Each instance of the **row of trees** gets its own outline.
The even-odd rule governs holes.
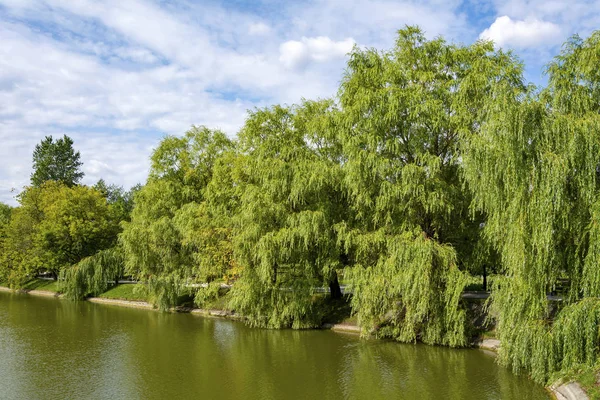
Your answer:
[[[117,243],[121,221],[128,219],[133,207],[133,194],[138,186],[128,192],[114,185],[108,185],[102,180],[92,187],[78,184],[82,177],[80,155],[73,147],[73,142],[68,136],[56,140],[47,136],[35,149],[33,155],[33,172],[31,176],[31,186],[25,188],[17,197],[20,206],[14,208],[0,204],[0,279],[15,288],[21,287],[38,274],[45,273],[57,278],[60,273],[64,273],[101,250],[113,248]]]
[[[539,381],[597,361],[600,343],[600,230],[599,226],[600,112],[600,32],[585,40],[573,37],[548,68],[548,86],[540,89],[524,84],[522,64],[509,52],[494,49],[493,44],[481,41],[469,46],[449,44],[441,38],[428,41],[417,27],[401,29],[392,50],[353,49],[336,100],[305,101],[295,106],[276,106],[252,111],[234,141],[219,131],[196,126],[181,137],[166,137],[154,152],[148,182],[136,192],[132,209],[129,195],[111,198],[105,184],[92,188],[53,181],[29,187],[19,196],[20,206],[10,212],[0,209],[1,266],[5,277],[27,277],[38,267],[61,272],[65,292],[74,299],[104,291],[110,281],[126,273],[143,283],[153,302],[165,310],[198,283],[208,284],[194,292],[198,306],[220,295],[221,282],[234,283],[227,297],[229,307],[244,315],[250,325],[275,328],[319,326],[324,308],[315,288],[328,287],[332,298],[342,297],[339,280],[342,275],[351,285],[350,305],[364,331],[402,341],[461,346],[468,345],[468,319],[461,295],[471,276],[494,270],[497,274],[489,303],[503,344],[499,359]],[[547,296],[561,284],[565,297],[552,321]]]

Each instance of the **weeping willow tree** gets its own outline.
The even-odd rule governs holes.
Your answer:
[[[205,198],[205,190],[212,178],[215,162],[224,152],[232,147],[232,143],[223,132],[194,127],[182,137],[169,136],[162,141],[151,157],[151,171],[146,185],[135,194],[134,202],[135,206],[131,215],[131,221],[123,224],[124,229],[119,239],[124,251],[126,273],[133,276],[144,284],[151,300],[162,309],[166,309],[176,304],[178,297],[189,292],[188,285],[196,282],[195,268],[199,251],[185,231],[191,224],[198,223],[188,220],[197,218]]]
[[[112,284],[116,285],[124,272],[124,262],[122,249],[117,246],[99,252],[91,256],[85,258],[75,265],[69,268],[65,268],[60,271],[59,282],[60,291],[68,298],[72,300],[81,300],[90,295],[95,296],[105,292]]]
[[[243,267],[240,277],[233,287],[231,305],[237,311],[243,314],[251,325],[276,328],[283,327],[301,328],[320,325],[319,311],[314,296],[316,287],[330,286],[332,296],[341,296],[336,270],[344,267],[344,256],[340,251],[334,226],[344,218],[346,212],[344,195],[341,189],[341,164],[339,148],[332,139],[333,105],[331,101],[305,102],[297,107],[276,107],[252,111],[239,135],[240,152],[244,159],[245,179],[238,212],[235,218],[236,229],[233,238],[236,259]]]
[[[212,168],[212,178],[205,188],[203,193],[204,199],[201,203],[192,202],[184,205],[176,214],[174,218],[174,223],[181,235],[181,245],[191,252],[191,273],[194,281],[203,285],[195,291],[195,304],[202,307],[211,301],[223,294],[221,284],[232,284],[242,272],[242,265],[237,262],[234,255],[233,240],[234,217],[239,209],[239,203],[242,187],[236,182],[243,182],[242,158],[233,147],[222,153],[216,160]]]
[[[465,313],[460,303],[460,295],[466,283],[465,270],[478,237],[480,220],[474,220],[469,213],[470,196],[463,188],[459,175],[460,157],[457,139],[466,132],[475,132],[486,117],[483,106],[500,80],[513,87],[521,87],[520,76],[521,67],[510,54],[494,50],[490,43],[479,42],[471,46],[459,46],[446,43],[443,39],[428,40],[418,28],[408,27],[399,31],[396,46],[388,52],[356,49],[352,52],[339,94],[341,109],[338,121],[339,137],[346,160],[344,164],[345,184],[351,199],[351,218],[338,227],[339,239],[352,259],[353,267],[349,273],[353,289],[352,306],[365,333],[377,329],[379,335],[407,342],[421,340],[427,343],[461,346],[466,344]]]
[[[599,323],[600,299],[599,236],[600,110],[600,32],[595,32],[587,41],[575,36],[565,44],[561,53],[548,67],[548,86],[539,93],[522,93],[501,86],[487,106],[488,118],[477,133],[465,132],[463,144],[464,175],[473,194],[473,206],[486,214],[485,236],[499,252],[505,276],[494,289],[491,306],[498,320],[498,335],[502,342],[501,360],[519,371],[530,373],[534,379],[541,382],[582,365],[592,365],[600,355],[600,338]],[[549,307],[547,295],[563,286],[564,299],[554,320],[551,313],[557,306]]]

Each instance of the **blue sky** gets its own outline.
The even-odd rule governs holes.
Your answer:
[[[585,36],[600,26],[600,1],[564,1],[542,0],[519,1],[441,0],[411,1],[375,0],[231,1],[69,0],[0,0],[0,201],[15,205],[14,194],[29,182],[32,148],[46,135],[70,135],[81,152],[86,176],[83,183],[93,183],[100,178],[128,187],[146,179],[150,152],[164,134],[181,134],[193,124],[219,128],[233,137],[244,121],[246,110],[276,103],[296,103],[302,98],[330,97],[335,94],[346,60],[346,53],[355,45],[386,49],[392,46],[396,30],[409,23],[421,26],[429,37],[441,35],[454,42],[471,43],[480,38],[493,39],[498,46],[513,49],[526,64],[526,78],[535,83],[543,83],[542,68],[559,50],[561,43],[574,32]]]

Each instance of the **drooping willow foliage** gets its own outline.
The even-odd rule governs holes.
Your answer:
[[[345,265],[334,227],[345,215],[345,197],[341,187],[341,168],[339,160],[339,148],[334,145],[328,133],[332,122],[329,113],[334,113],[331,101],[318,102],[306,102],[298,108],[276,107],[253,112],[240,134],[240,150],[244,156],[245,179],[238,213],[235,219],[236,226],[234,238],[236,260],[244,266],[243,273],[232,289],[232,307],[244,314],[252,325],[268,327],[289,327],[300,328],[317,326],[321,324],[313,297],[316,288],[324,286],[341,295],[336,271]]]
[[[249,325],[274,328],[319,326],[323,321],[323,291],[329,290],[329,300],[341,300],[340,276],[349,284],[347,299],[365,333],[410,342],[463,346],[469,344],[467,308],[461,297],[470,275],[485,274],[485,266],[496,270],[489,307],[502,343],[499,360],[543,382],[581,366],[592,366],[600,356],[600,77],[600,32],[585,40],[572,38],[548,68],[547,88],[528,87],[523,80],[521,63],[512,55],[482,41],[469,46],[449,44],[442,39],[427,40],[418,27],[400,29],[395,47],[388,51],[354,48],[335,100],[304,101],[296,106],[275,106],[251,111],[235,141],[218,131],[194,127],[182,137],[166,137],[153,154],[151,173],[145,186],[137,192],[130,222],[126,222],[117,249],[101,252],[62,272],[66,292],[73,299],[100,292],[121,271],[117,266],[122,256],[126,271],[145,285],[153,302],[163,310],[175,305],[182,294],[194,294],[196,304],[203,305],[221,294],[220,283],[232,284],[227,306],[244,316]],[[3,236],[16,237],[29,229],[18,209],[11,211],[10,226],[19,227]],[[563,301],[549,302],[548,295],[558,295]],[[28,264],[41,255],[32,252]],[[18,246],[9,255],[23,254]]]
[[[131,215],[131,221],[124,224],[124,229],[120,237],[120,242],[124,250],[126,273],[145,284],[151,300],[161,309],[167,309],[175,305],[179,297],[190,292],[188,286],[199,281],[204,282],[207,273],[198,274],[198,258],[209,254],[199,244],[212,242],[203,241],[193,233],[199,223],[211,228],[212,218],[204,212],[205,194],[213,175],[213,167],[219,158],[232,147],[232,143],[222,132],[194,127],[183,137],[166,137],[153,153],[150,175],[147,183],[135,196],[135,206]]]
[[[394,49],[383,53],[373,50],[356,50],[351,54],[347,72],[340,88],[339,138],[346,158],[344,183],[350,195],[352,216],[340,231],[340,240],[355,262],[351,273],[354,291],[352,305],[366,333],[380,324],[386,325],[378,334],[404,341],[414,341],[420,338],[425,342],[461,346],[466,344],[464,311],[460,305],[460,296],[466,281],[458,266],[459,260],[463,271],[469,269],[475,243],[478,239],[480,220],[469,218],[470,196],[459,179],[460,157],[458,142],[461,133],[475,132],[485,117],[484,106],[500,80],[515,88],[521,87],[520,67],[510,55],[493,49],[490,43],[477,43],[471,46],[457,46],[446,43],[443,39],[427,40],[418,28],[408,28],[400,32]]]
[[[59,276],[60,288],[67,298],[74,300],[81,300],[90,295],[95,296],[104,292],[111,286],[115,284],[124,275],[124,259],[122,250],[118,247],[113,247],[99,252],[82,260],[77,264],[71,267],[62,269]]]
[[[585,40],[575,37],[565,44],[562,52],[548,67],[548,87],[539,93],[518,93],[508,87],[503,87],[486,106],[488,117],[478,132],[465,134],[463,142],[463,173],[474,197],[474,206],[486,214],[485,237],[498,249],[505,276],[494,290],[491,305],[498,320],[498,333],[502,342],[501,359],[518,371],[526,371],[539,381],[545,381],[559,371],[566,371],[582,364],[590,364],[600,356],[600,333],[598,321],[600,285],[598,213],[600,158],[600,32]],[[553,321],[547,295],[564,285],[564,304]]]

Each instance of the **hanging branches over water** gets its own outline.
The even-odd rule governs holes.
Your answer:
[[[69,268],[62,269],[59,278],[61,290],[67,298],[74,300],[81,300],[88,296],[96,296],[106,291],[110,286],[115,285],[124,273],[124,259],[122,249],[114,247],[99,252],[82,260],[77,264]]]
[[[461,295],[471,275],[485,275],[488,267],[497,272],[488,305],[502,343],[500,361],[543,382],[581,366],[592,366],[600,356],[600,199],[600,34],[570,39],[548,68],[548,87],[536,88],[524,84],[522,64],[512,55],[482,41],[468,46],[449,44],[440,37],[429,41],[417,27],[400,29],[395,46],[388,51],[354,48],[336,98],[252,110],[236,140],[219,131],[195,126],[181,137],[167,136],[153,153],[149,180],[136,194],[130,221],[123,222],[118,246],[112,248],[116,226],[103,197],[79,187],[68,189],[94,201],[112,235],[101,247],[86,246],[71,258],[52,247],[57,237],[67,237],[65,218],[52,207],[39,213],[37,190],[23,195],[21,207],[8,211],[0,223],[2,276],[25,278],[45,260],[61,271],[63,290],[71,299],[99,293],[121,274],[132,275],[147,287],[151,300],[162,310],[174,306],[183,294],[193,294],[197,305],[208,304],[221,295],[220,283],[232,283],[226,306],[245,316],[248,325],[274,328],[319,326],[322,321],[324,297],[316,293],[323,287],[330,289],[328,300],[340,301],[342,276],[353,293],[346,297],[364,332],[401,341],[460,346],[469,345],[467,316]],[[38,230],[42,219],[57,214],[57,229]],[[550,306],[548,294],[559,294],[564,301]],[[37,247],[27,241],[45,244]]]
[[[542,383],[558,371],[567,371],[581,364],[592,364],[599,356],[598,302],[600,275],[598,264],[598,174],[600,162],[600,121],[598,95],[600,76],[592,63],[597,62],[600,52],[600,32],[583,41],[576,36],[566,43],[561,54],[548,67],[549,85],[538,94],[532,91],[520,95],[505,87],[487,104],[488,118],[478,133],[465,135],[462,143],[464,158],[463,173],[474,197],[474,206],[486,214],[485,236],[498,249],[506,276],[493,293],[491,305],[498,318],[498,332],[503,344],[500,358],[516,370],[524,370]],[[547,297],[562,279],[571,283],[563,295],[567,303],[552,322]]]

